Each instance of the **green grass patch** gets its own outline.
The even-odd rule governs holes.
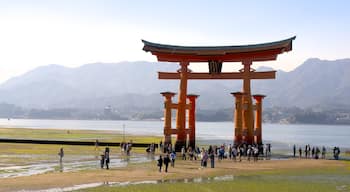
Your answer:
[[[110,131],[88,130],[73,130],[65,129],[67,130],[49,129],[36,129],[14,128],[0,128],[0,138],[23,139],[30,139],[53,140],[63,140],[86,141],[94,141],[97,139],[103,142],[122,142],[123,140],[128,141],[132,140],[136,143],[158,143],[162,137],[156,136],[150,136],[128,135],[124,135],[120,132],[116,131]]]
[[[345,191],[350,191],[350,170],[343,167],[326,167],[322,168],[290,169],[263,171],[242,172],[234,176],[232,180],[222,181],[206,180],[201,183],[194,183],[192,182],[186,183],[181,180],[176,180],[155,184],[142,184],[122,186],[104,186],[77,191],[92,192],[111,192],[113,191],[122,192],[126,191],[137,192],[141,191],[146,192],[171,191],[175,192],[190,191],[217,191],[224,192],[229,191],[252,192],[260,192],[289,191],[302,192],[306,191],[310,192]],[[345,162],[349,165],[349,162]]]

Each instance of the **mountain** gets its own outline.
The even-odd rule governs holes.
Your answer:
[[[57,65],[50,65],[37,68],[23,75],[11,79],[0,85],[0,103],[7,103],[26,108],[50,109],[58,108],[102,109],[109,104],[121,112],[134,111],[161,111],[163,99],[159,93],[165,91],[178,92],[178,80],[157,80],[157,71],[175,71],[179,68],[178,64],[173,63],[139,62],[101,63],[88,64],[77,68],[69,68]],[[309,59],[291,72],[278,71],[276,79],[272,80],[252,80],[252,94],[267,94],[264,104],[265,107],[273,106],[294,107],[326,107],[349,106],[350,90],[350,59],[329,61],[317,59]],[[240,91],[242,87],[242,80],[189,81],[189,93],[199,94],[198,109],[209,110],[233,108],[234,99],[230,92]],[[260,66],[257,71],[266,71],[272,69]]]
[[[313,58],[306,61],[294,70],[286,73],[277,72],[277,76],[276,80],[259,81],[254,84],[253,90],[258,92],[267,93],[269,104],[276,106],[298,107],[302,108],[313,107],[334,107],[349,106],[350,104],[347,99],[350,95],[350,71],[350,59],[345,59],[330,61]]]

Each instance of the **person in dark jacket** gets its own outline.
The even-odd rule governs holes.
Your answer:
[[[213,152],[212,153],[211,152],[209,156],[211,163],[211,168],[215,168],[214,167],[215,156]]]
[[[104,155],[105,161],[106,169],[109,169],[110,157],[110,151],[108,146],[107,148],[106,146]]]
[[[157,165],[159,168],[159,172],[161,172],[162,167],[163,163],[163,159],[161,155],[160,154],[158,161],[157,159],[158,163]]]
[[[170,162],[169,154],[167,154],[164,158],[163,163],[164,161],[165,168],[165,172],[168,172],[168,166]]]

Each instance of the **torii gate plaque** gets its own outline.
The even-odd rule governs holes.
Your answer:
[[[180,83],[178,100],[178,104],[172,103],[171,99],[176,93],[166,92],[162,93],[165,98],[165,123],[164,130],[165,140],[164,144],[171,144],[171,134],[177,134],[175,146],[175,151],[180,151],[183,146],[186,146],[187,134],[190,135],[189,140],[189,146],[195,147],[195,101],[196,95],[187,95],[187,83],[188,79],[193,79],[197,80],[206,79],[243,79],[243,87],[242,92],[231,93],[235,96],[235,120],[234,143],[237,145],[244,143],[251,144],[255,143],[262,144],[261,129],[261,123],[262,101],[263,95],[254,95],[256,113],[255,127],[254,124],[254,106],[252,101],[251,88],[250,84],[252,79],[274,79],[276,71],[258,72],[251,68],[253,62],[276,60],[278,54],[292,50],[292,42],[296,37],[291,38],[279,41],[261,44],[234,46],[193,47],[187,46],[177,46],[153,43],[143,40],[144,45],[143,50],[157,56],[158,61],[178,62],[181,67],[177,72],[158,72],[158,79],[179,79]],[[209,68],[209,73],[193,73],[188,68],[189,62],[208,62]],[[242,62],[243,68],[238,72],[221,72],[222,62]],[[176,129],[171,129],[171,109],[177,109],[176,124]],[[189,109],[189,129],[186,129],[186,110]],[[191,103],[186,103],[188,98]]]

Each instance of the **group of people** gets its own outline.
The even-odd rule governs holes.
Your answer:
[[[266,157],[269,157],[271,154],[271,144],[261,145],[250,145],[244,144],[237,146],[232,146],[232,144],[226,145],[224,144],[220,146],[213,145],[215,146],[210,145],[208,149],[206,151],[203,147],[201,151],[199,147],[195,147],[193,150],[192,147],[188,147],[187,150],[183,146],[181,150],[182,160],[186,160],[188,156],[189,161],[190,160],[197,160],[197,158],[202,159],[203,159],[204,156],[204,161],[208,155],[209,159],[212,155],[212,157],[217,157],[218,160],[229,159],[242,161],[242,157],[246,157],[249,162],[252,158],[256,162],[260,156],[265,154]]]
[[[120,144],[121,150],[121,152],[127,155],[128,156],[130,156],[130,153],[132,149],[132,143],[133,143],[131,139],[130,142],[126,143],[127,142],[123,142]]]
[[[306,144],[304,150],[300,146],[298,150],[299,154],[299,158],[302,158],[303,156],[303,151],[304,153],[304,158],[309,159],[317,159],[321,158],[322,159],[326,159],[326,156],[327,150],[325,146],[322,146],[321,150],[319,147],[312,147],[308,144]],[[340,149],[339,147],[334,147],[333,150],[333,156],[335,160],[337,160],[339,159]],[[293,156],[296,157],[297,149],[296,145],[293,145]],[[321,157],[320,155],[321,153]]]
[[[200,159],[201,167],[203,168],[207,167],[209,160],[210,162],[210,167],[213,168],[215,167],[215,159],[221,161],[224,159],[228,159],[236,161],[242,161],[242,157],[244,157],[249,161],[253,160],[255,162],[263,155],[267,157],[271,156],[271,144],[261,145],[251,145],[243,144],[238,146],[228,145],[223,144],[220,146],[209,146],[208,149],[202,148],[201,150],[198,146],[193,148],[191,147],[186,148],[184,145],[181,149],[181,160],[195,160]],[[165,172],[167,172],[169,162],[174,167],[175,160],[176,156],[175,150],[173,149],[171,144],[164,146],[162,142],[159,143],[160,148],[160,152],[165,154],[163,158],[161,154],[157,161],[157,165],[159,168],[160,173],[164,164]],[[153,144],[147,148],[146,152],[154,151]]]
[[[322,146],[321,150],[318,146],[313,146],[312,148],[309,144],[306,144],[304,150],[301,146],[297,149],[297,145],[293,145],[293,157],[296,157],[297,150],[299,152],[299,158],[303,158],[303,151],[304,153],[304,158],[309,159],[326,159],[326,156],[327,150],[325,146]],[[340,151],[339,147],[334,147],[333,152],[333,156],[336,161],[339,157]]]
[[[157,161],[157,165],[159,168],[159,172],[163,171],[162,170],[162,169],[164,163],[164,171],[167,172],[168,172],[168,167],[170,162],[171,163],[171,167],[173,167],[174,169],[175,163],[176,155],[175,151],[170,152],[172,153],[166,153],[163,159],[162,155],[160,155],[158,160]]]
[[[101,156],[100,165],[102,170],[104,167],[105,165],[107,170],[108,168],[109,170],[110,156],[110,151],[109,147],[106,147],[104,152]]]

